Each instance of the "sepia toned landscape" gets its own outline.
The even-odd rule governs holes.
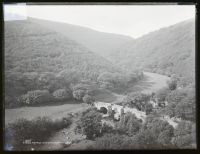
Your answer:
[[[118,150],[127,149],[131,150],[156,149],[196,149],[196,116],[195,81],[195,18],[185,20],[149,33],[137,38],[125,35],[97,31],[91,28],[60,22],[29,17],[23,20],[4,21],[4,29],[5,35],[4,39],[5,73],[5,127],[4,131],[5,141],[4,149],[9,151],[72,150]]]

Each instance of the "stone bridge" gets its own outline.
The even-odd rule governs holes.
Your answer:
[[[99,110],[103,109],[107,112],[103,115],[106,116],[108,116],[108,112],[109,108],[115,111],[115,113],[114,118],[118,120],[120,119],[122,113],[122,109],[124,113],[130,112],[131,113],[135,114],[135,115],[137,118],[142,120],[143,121],[145,120],[146,116],[145,112],[139,111],[138,110],[134,108],[124,107],[123,106],[110,103],[102,102],[94,102],[94,106]]]

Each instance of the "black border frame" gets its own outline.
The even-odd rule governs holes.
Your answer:
[[[165,5],[169,4],[186,5],[194,5],[196,6],[195,27],[195,66],[196,74],[195,72],[196,86],[196,127],[197,135],[196,133],[197,139],[197,149],[180,149],[158,150],[109,150],[101,151],[97,150],[91,151],[92,152],[116,152],[147,153],[151,152],[154,153],[187,153],[200,153],[199,138],[200,140],[199,125],[199,113],[200,115],[199,106],[200,99],[199,96],[199,80],[198,80],[200,75],[199,68],[199,45],[200,41],[199,34],[200,31],[199,26],[199,9],[200,3],[196,0],[175,0],[177,1],[169,0],[160,1],[158,0],[151,1],[137,0],[133,1],[129,0],[124,1],[112,0],[114,1],[108,0],[109,1],[103,0],[96,0],[98,1],[91,0],[87,0],[83,1],[79,0],[70,0],[64,1],[60,0],[56,1],[56,0],[52,1],[52,0],[45,1],[43,0],[39,2],[34,0],[29,1],[25,0],[17,0],[19,1],[11,0],[3,0],[3,2],[1,2],[1,20],[2,18],[1,25],[1,38],[2,36],[1,49],[2,49],[0,55],[1,61],[0,59],[1,73],[1,93],[0,95],[2,102],[1,126],[2,137],[1,144],[1,149],[0,149],[3,153],[16,152],[20,152],[21,154],[21,151],[5,151],[3,147],[4,147],[4,119],[5,115],[4,102],[4,27],[3,4],[22,3],[26,3],[29,5],[39,4],[40,5],[63,5],[67,4],[72,5],[89,5],[87,4],[94,5],[127,5]],[[87,150],[81,151],[83,150],[78,150],[76,151],[29,151],[32,152],[43,152],[41,153],[50,152],[65,152],[63,153],[69,152],[91,152]],[[27,151],[22,151],[25,152],[29,152]]]

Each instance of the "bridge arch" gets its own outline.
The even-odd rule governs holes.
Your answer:
[[[100,112],[104,114],[107,114],[108,113],[108,109],[105,107],[100,107]]]

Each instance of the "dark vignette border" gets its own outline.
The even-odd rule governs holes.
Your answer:
[[[196,74],[195,72],[196,92],[196,127],[197,135],[196,133],[197,144],[197,148],[196,150],[190,149],[183,149],[177,150],[179,149],[169,150],[133,150],[129,151],[125,150],[119,150],[111,151],[113,150],[105,151],[101,151],[104,152],[120,152],[141,153],[175,153],[187,153],[185,154],[192,153],[200,153],[199,138],[200,140],[199,125],[199,115],[200,113],[199,108],[200,96],[199,98],[200,93],[199,80],[200,73],[199,68],[199,54],[200,56],[199,49],[200,40],[199,35],[200,30],[199,27],[199,14],[200,2],[198,2],[198,0],[165,0],[161,1],[157,0],[152,1],[152,0],[147,1],[141,0],[127,0],[123,1],[115,0],[95,0],[97,1],[91,0],[83,0],[85,1],[77,0],[46,0],[48,1],[41,0],[40,2],[33,0],[28,0],[30,1],[24,0],[3,0],[3,2],[1,2],[1,34],[1,44],[0,61],[1,75],[0,77],[1,81],[0,86],[1,84],[1,91],[0,95],[1,99],[1,112],[2,110],[1,119],[1,136],[1,152],[6,153],[11,153],[8,151],[4,151],[4,125],[5,127],[4,118],[5,117],[4,100],[5,96],[4,91],[4,41],[4,25],[3,6],[4,2],[6,4],[11,3],[9,4],[16,3],[21,3],[19,2],[27,3],[27,5],[33,5],[37,4],[42,5],[63,5],[67,4],[76,5],[89,5],[87,4],[94,5],[100,5],[104,4],[109,5],[139,5],[137,4],[144,5],[165,5],[169,4],[180,5],[194,5],[196,6],[195,27],[195,66]],[[82,151],[76,150],[78,151],[55,151],[58,152],[64,153],[69,152],[102,152],[97,150],[93,151]],[[42,153],[51,152],[55,152],[53,151],[42,151]],[[22,151],[14,151],[18,153]],[[33,151],[35,152],[39,152],[40,151]]]

